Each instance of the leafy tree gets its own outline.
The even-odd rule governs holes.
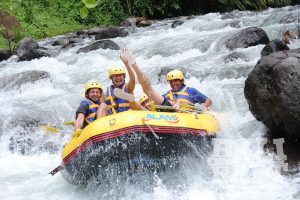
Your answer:
[[[0,9],[0,34],[6,41],[9,48],[9,50],[11,54],[15,52],[17,44],[23,37],[22,33],[23,29],[20,23],[14,16],[10,14],[6,11],[2,9]]]

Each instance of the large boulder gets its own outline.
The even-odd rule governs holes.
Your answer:
[[[244,29],[239,32],[232,35],[226,37],[225,45],[228,49],[232,50],[238,48],[246,48],[251,46],[255,46],[261,44],[268,44],[270,41],[266,33],[263,29],[255,27],[251,27]]]
[[[48,54],[38,49],[39,47],[38,43],[33,39],[31,38],[25,38],[21,40],[17,49],[17,56],[18,56],[20,61],[29,61],[33,59],[40,58],[46,56],[50,56],[50,54]]]
[[[18,73],[7,77],[1,78],[0,85],[0,89],[7,90],[15,88],[19,88],[22,84],[31,83],[33,83],[39,80],[44,79],[48,79],[50,78],[50,74],[48,72],[44,71],[41,71],[33,70],[31,71],[27,71]]]
[[[282,136],[294,140],[300,141],[300,64],[300,49],[295,49],[284,52],[280,51],[261,58],[258,62],[253,70],[249,75],[245,82],[245,86],[244,91],[250,110],[257,120],[262,121],[271,131],[274,137]]]
[[[270,54],[275,52],[289,50],[289,47],[282,41],[278,39],[274,39],[276,40],[273,40],[263,48],[260,54],[262,55],[260,56],[266,56]]]
[[[107,49],[116,50],[120,50],[120,47],[114,42],[110,40],[101,40],[103,41],[98,41],[88,46],[81,48],[76,52],[77,54],[80,53],[85,53],[95,50],[100,49],[98,48]]]

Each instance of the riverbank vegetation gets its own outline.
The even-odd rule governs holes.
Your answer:
[[[159,19],[184,15],[197,15],[212,12],[226,12],[236,9],[243,10],[247,9],[252,10],[257,10],[264,9],[268,7],[277,7],[295,4],[297,0],[200,0],[112,0],[26,0],[6,0],[0,2],[0,8],[16,18],[21,24],[22,35],[33,37],[38,39],[52,36],[80,29],[87,28],[99,25],[117,25],[129,16],[140,16],[152,19]],[[0,41],[0,47],[9,47],[5,35],[1,34]],[[5,28],[0,19],[0,32],[3,32]]]

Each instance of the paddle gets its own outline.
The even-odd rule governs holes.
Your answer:
[[[47,131],[48,132],[53,133],[64,132],[68,132],[69,134],[69,131],[66,131],[55,128],[50,126],[44,125],[40,125],[40,129],[41,128]],[[64,125],[73,125],[74,127],[75,123],[74,121],[68,121],[64,122]]]
[[[39,127],[41,128],[48,132],[52,134],[63,133],[73,133],[73,131],[68,131],[55,128],[50,126],[42,125]]]
[[[42,125],[39,127],[51,133],[57,133],[61,131],[61,130],[56,128],[44,125]]]
[[[47,174],[51,174],[53,176],[58,172],[64,169],[65,168],[61,165],[58,166],[50,172]]]
[[[194,112],[201,113],[202,111],[201,105],[199,103],[195,103],[197,104],[194,104],[194,111],[186,110],[184,109],[178,108],[172,107],[174,106],[158,105],[151,105],[155,107],[153,108],[159,109],[172,110],[172,111],[176,110],[180,110],[180,111],[188,113],[195,114]],[[135,99],[134,95],[127,93],[122,90],[118,88],[115,88],[114,91],[114,95],[119,98],[126,100],[130,102],[133,102]]]
[[[65,124],[63,125],[75,125],[75,122],[73,121],[68,121],[63,123]]]

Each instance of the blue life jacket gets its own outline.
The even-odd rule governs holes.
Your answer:
[[[130,109],[130,105],[128,101],[120,98],[116,98],[114,95],[114,86],[112,85],[108,87],[107,86],[106,99],[106,103],[108,107],[108,112],[111,116],[111,114],[115,114],[117,113],[126,111]],[[126,85],[125,83],[122,88],[123,91],[126,92],[127,92]]]
[[[168,91],[165,97],[165,99],[171,102],[180,102],[181,104],[181,108],[187,110],[191,111],[194,110],[194,104],[191,99],[190,96],[190,94],[186,91],[188,88],[187,86],[183,86],[176,92],[171,91],[173,90]]]
[[[89,107],[89,109],[86,117],[85,117],[82,129],[84,129],[87,125],[91,123],[95,120],[96,120],[96,115],[98,108],[98,107],[101,103],[101,102],[100,100],[98,104],[94,103],[91,101],[87,99],[86,99],[81,102],[82,103],[86,103]]]

